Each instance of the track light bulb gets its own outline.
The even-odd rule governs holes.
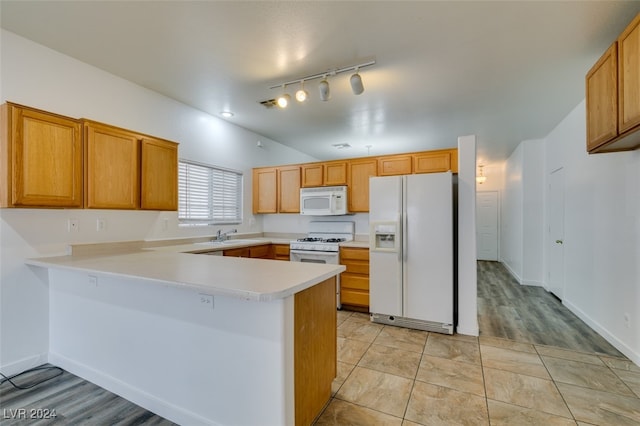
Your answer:
[[[320,98],[323,101],[328,101],[330,98],[330,89],[329,84],[325,77],[319,84],[319,88]]]
[[[357,68],[355,73],[350,77],[350,83],[352,90],[353,94],[358,95],[359,95],[364,92],[364,88],[361,76],[359,74]]]
[[[308,93],[304,88],[304,80],[302,80],[300,89],[296,92],[295,97],[298,102],[303,102],[307,100],[308,98]]]
[[[277,103],[280,108],[285,108],[288,106],[290,99],[290,95],[286,94],[284,94],[277,98]]]

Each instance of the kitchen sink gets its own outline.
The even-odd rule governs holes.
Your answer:
[[[255,244],[263,242],[261,240],[249,239],[229,239],[231,240],[226,240],[220,243],[221,244],[227,245],[236,244]]]
[[[218,246],[240,244],[257,244],[262,242],[261,240],[251,239],[231,239],[223,241],[212,241],[198,242],[193,244],[199,245],[214,246]]]

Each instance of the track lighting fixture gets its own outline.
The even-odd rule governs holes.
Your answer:
[[[300,89],[296,92],[295,96],[297,101],[299,102],[303,102],[307,100],[308,98],[308,93],[304,88],[304,80],[302,80]]]
[[[328,101],[330,98],[330,87],[328,82],[326,79],[326,75],[323,80],[319,83],[319,92],[321,101]]]
[[[358,72],[358,68],[356,68],[355,72],[350,78],[350,84],[354,95],[359,95],[364,92],[364,88],[363,84],[362,79]]]
[[[286,94],[285,91],[285,87],[287,87],[283,84],[282,86],[283,90],[283,94],[279,97],[277,99],[277,103],[280,108],[285,108],[288,106],[290,99],[290,95]]]
[[[286,82],[279,85],[270,87],[270,89],[281,88],[283,93],[276,100],[277,105],[281,108],[285,108],[288,104],[290,100],[290,96],[285,93],[286,86],[300,83],[300,89],[295,92],[295,97],[298,102],[303,102],[307,100],[309,95],[304,88],[304,83],[310,80],[321,79],[318,88],[321,101],[327,101],[331,98],[330,87],[327,77],[336,75],[344,72],[355,71],[350,78],[350,83],[353,95],[361,95],[364,91],[364,87],[361,75],[359,73],[359,69],[373,65],[377,62],[374,60],[369,62],[342,68],[329,70],[325,72],[307,76],[302,78]],[[273,105],[273,98],[272,100],[260,102],[266,106]]]

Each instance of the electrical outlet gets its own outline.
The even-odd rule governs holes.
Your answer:
[[[96,287],[98,286],[98,280],[96,276],[90,275],[88,276],[89,280],[89,285]]]
[[[68,232],[79,232],[79,228],[78,221],[77,219],[69,219],[68,222]]]
[[[198,294],[199,300],[199,305],[202,307],[209,309],[213,309],[214,305],[214,299],[213,295],[203,294]]]
[[[162,231],[167,231],[168,229],[168,222],[169,222],[167,218],[164,218],[162,221]]]
[[[106,220],[102,218],[98,218],[96,222],[96,229],[98,232],[105,231],[107,226]]]

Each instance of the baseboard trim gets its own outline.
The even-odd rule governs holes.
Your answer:
[[[48,357],[47,353],[42,353],[35,355],[4,365],[0,365],[0,372],[6,376],[11,376],[25,371],[30,369],[48,363]]]
[[[209,426],[223,426],[221,425],[154,396],[100,371],[56,353],[49,353],[49,362],[71,373],[99,386],[132,402],[177,424],[183,424]]]
[[[539,281],[527,280],[523,280],[521,284],[524,285],[530,286],[543,287],[544,289],[544,283]]]
[[[511,268],[507,262],[503,261],[499,262],[503,265],[516,281],[520,284],[522,284],[522,280],[515,271]]]
[[[570,302],[564,299],[562,303],[572,312],[577,316],[612,345],[638,366],[640,366],[640,354],[636,352],[598,323],[590,318],[586,313]]]

